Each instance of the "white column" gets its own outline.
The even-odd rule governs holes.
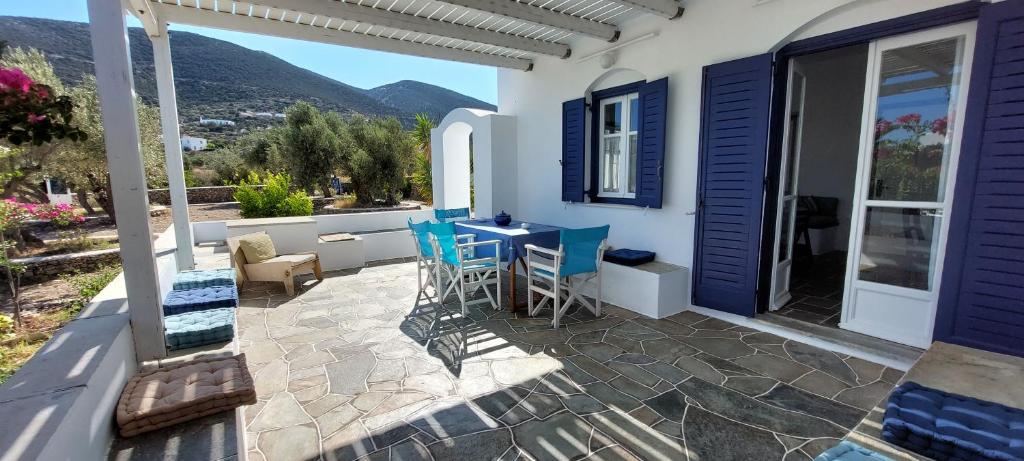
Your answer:
[[[125,276],[129,310],[137,360],[141,361],[165,357],[166,353],[162,323],[163,319],[156,261],[150,226],[146,180],[143,167],[132,70],[125,18],[126,11],[119,0],[87,0],[96,78],[104,127],[104,137],[116,216],[121,255]]]
[[[158,36],[151,36],[158,93],[170,200],[177,250],[176,255],[178,270],[189,270],[194,268],[193,239],[190,222],[179,132],[179,123],[168,32],[166,23],[160,20],[157,26]]]

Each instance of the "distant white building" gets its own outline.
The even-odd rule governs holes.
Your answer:
[[[201,116],[199,121],[200,125],[207,126],[235,126],[236,123],[233,121],[221,119],[206,119]]]
[[[204,138],[189,136],[185,135],[180,137],[182,150],[185,151],[202,151],[207,149],[208,144],[208,140]]]

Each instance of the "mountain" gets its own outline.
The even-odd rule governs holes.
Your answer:
[[[361,89],[296,66],[267,53],[253,50],[232,43],[187,32],[172,31],[170,39],[180,117],[187,131],[200,130],[197,123],[200,116],[238,120],[240,111],[281,112],[296,101],[305,100],[324,110],[334,110],[346,115],[393,116],[410,125],[416,112],[426,112],[438,118],[456,107],[495,109],[492,105],[447,89],[421,82],[403,81],[367,90]],[[33,47],[45,53],[61,79],[67,84],[79,83],[83,74],[93,73],[92,52],[88,24],[44,19],[0,16],[0,41],[6,41],[9,47]],[[141,28],[130,28],[129,35],[136,89],[142,100],[156,105],[157,97],[151,44]],[[264,119],[257,123],[268,124]]]
[[[368,95],[387,105],[401,108],[414,113],[426,113],[439,119],[455,108],[464,107],[485,109],[495,111],[496,106],[460,93],[417,81],[405,80],[385,85],[363,91]]]

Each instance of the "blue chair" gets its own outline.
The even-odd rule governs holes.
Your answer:
[[[421,294],[429,299],[428,288],[432,287],[435,293],[439,293],[439,285],[440,287],[438,267],[430,237],[430,221],[425,221],[418,223],[414,223],[410,217],[408,223],[415,246],[416,253],[418,289],[417,296],[417,302]],[[424,279],[423,275],[424,270],[427,275]]]
[[[441,223],[463,221],[470,219],[470,211],[468,207],[465,208],[447,209],[435,209],[434,211],[435,219]]]
[[[531,244],[527,244],[528,314],[532,317],[550,301],[552,301],[554,328],[558,329],[561,317],[577,299],[596,316],[600,316],[602,303],[601,298],[601,280],[600,267],[610,226],[605,226],[581,229],[565,229],[560,231],[560,242],[557,250],[540,247]],[[579,291],[584,284],[596,278],[597,291],[594,305],[587,301]],[[533,293],[540,293],[543,297],[538,304],[534,302]],[[567,296],[564,303],[560,302],[563,290]]]
[[[499,267],[500,259],[500,240],[494,240],[475,242],[470,234],[457,235],[454,223],[430,223],[431,237],[439,274],[443,271],[447,277],[448,283],[439,300],[443,302],[453,290],[459,299],[463,316],[467,315],[467,290],[477,290],[482,287],[488,299],[479,302],[489,301],[492,307],[499,310],[500,306],[501,283]],[[477,258],[473,256],[475,247],[493,244],[495,252],[493,257]],[[487,286],[492,284],[496,285],[496,295],[492,294]],[[468,243],[458,243],[464,239],[468,239]]]

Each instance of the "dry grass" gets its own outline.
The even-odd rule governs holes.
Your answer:
[[[338,209],[355,208],[357,204],[356,201],[356,197],[353,195],[346,195],[339,198],[335,199],[333,206]]]

